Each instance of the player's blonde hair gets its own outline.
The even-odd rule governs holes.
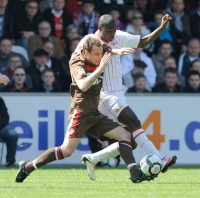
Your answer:
[[[93,45],[97,46],[98,47],[102,47],[102,43],[99,41],[100,40],[96,38],[91,36],[88,36],[88,38],[86,38],[83,44],[83,50],[87,50],[89,52],[93,51],[92,50]]]

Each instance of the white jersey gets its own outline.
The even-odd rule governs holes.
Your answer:
[[[114,55],[116,56],[112,56],[111,60],[108,62],[108,66],[106,68],[104,72],[104,76],[102,88],[102,91],[111,91],[109,92],[121,91],[122,89],[122,71],[120,61],[120,56],[118,55]],[[107,43],[107,45],[111,47],[113,49],[118,49],[126,47],[137,48],[138,45],[140,40],[140,36],[138,35],[134,35],[118,30],[117,30],[114,38],[112,41]],[[97,33],[94,34],[90,34],[86,36],[80,41],[76,49],[72,55],[71,58],[72,60],[74,56],[75,56],[81,52],[84,40],[88,37],[87,36],[94,36],[98,38],[97,35]],[[100,39],[102,43],[106,42],[104,41]]]

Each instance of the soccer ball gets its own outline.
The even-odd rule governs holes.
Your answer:
[[[159,174],[161,170],[162,165],[162,161],[158,156],[149,154],[149,155],[144,156],[140,162],[140,168],[141,170],[146,176],[155,175]]]

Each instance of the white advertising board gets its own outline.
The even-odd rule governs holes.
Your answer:
[[[168,156],[177,155],[178,159],[176,164],[195,165],[200,164],[200,112],[199,97],[197,96],[186,95],[182,96],[146,95],[127,95],[127,101],[130,106],[135,112],[141,121],[143,127],[149,137],[163,156]],[[64,95],[45,95],[41,94],[21,95],[15,95],[1,94],[7,106],[10,117],[10,126],[16,130],[19,135],[18,145],[16,157],[16,161],[24,160],[32,160],[49,148],[61,145],[62,143],[66,128],[67,128],[68,110],[70,104],[71,98],[68,94]],[[83,138],[75,152],[72,156],[63,160],[54,162],[51,164],[81,164],[80,159],[83,154],[91,152],[88,145],[87,137]],[[138,163],[145,154],[140,147],[133,152]],[[3,163],[5,163],[5,149],[4,152],[4,159]]]

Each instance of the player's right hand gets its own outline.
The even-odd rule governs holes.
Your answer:
[[[5,86],[10,82],[7,76],[5,75],[0,74],[0,84],[4,84]]]
[[[107,52],[106,52],[101,60],[99,67],[100,68],[103,70],[105,69],[108,63],[108,62],[111,58],[112,54]]]

